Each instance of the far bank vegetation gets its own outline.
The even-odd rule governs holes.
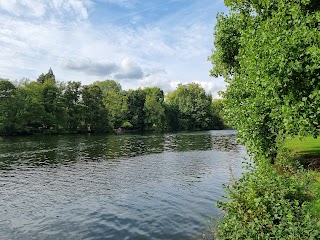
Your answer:
[[[176,90],[165,95],[163,90],[157,87],[140,88],[135,90],[123,90],[120,84],[113,80],[98,81],[86,86],[77,81],[62,82],[57,81],[50,67],[48,73],[40,75],[36,81],[24,80],[13,82],[6,79],[0,79],[0,135],[46,134],[81,133],[91,132],[98,133],[132,131],[168,131],[222,129],[224,126],[222,118],[222,100],[213,100],[211,95],[207,93],[199,84],[193,83],[178,86]]]

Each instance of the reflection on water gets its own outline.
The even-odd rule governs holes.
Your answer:
[[[238,151],[242,148],[235,143],[235,135],[231,134],[234,131],[220,131],[220,134],[212,134],[216,131],[210,132],[181,133],[173,134],[162,134],[157,135],[153,134],[139,135],[135,134],[102,136],[103,135],[86,135],[46,136],[3,138],[0,141],[0,169],[15,169],[21,165],[36,166],[61,164],[65,165],[81,161],[94,161],[109,160],[121,158],[128,158],[143,155],[166,152],[201,151],[209,150],[224,151]]]
[[[0,180],[0,239],[201,239],[201,233],[208,232],[203,221],[219,213],[214,202],[223,195],[221,184],[230,182],[230,166],[237,177],[241,174],[242,158],[245,154],[244,148],[236,143],[234,131],[211,131],[209,132],[153,134],[140,135],[132,134],[103,136],[95,135],[43,136],[4,138],[0,138]]]

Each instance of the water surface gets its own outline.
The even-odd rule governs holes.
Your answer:
[[[0,239],[174,239],[201,239],[202,233],[209,234],[204,222],[210,218],[219,214],[214,201],[220,200],[224,192],[221,185],[230,183],[232,174],[239,178],[242,171],[243,159],[246,154],[244,148],[236,143],[235,131],[210,131],[204,132],[153,134],[142,135],[138,134],[111,135],[107,136],[95,135],[41,136],[0,138]]]

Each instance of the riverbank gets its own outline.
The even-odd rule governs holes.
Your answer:
[[[218,202],[218,206],[223,210],[223,215],[222,220],[218,222],[213,232],[216,239],[319,239],[320,235],[320,174],[319,169],[313,168],[308,164],[308,160],[313,159],[319,159],[319,151],[320,141],[307,138],[301,141],[295,138],[286,140],[285,146],[278,149],[277,156],[274,164],[270,164],[269,159],[261,157],[255,159],[255,164],[247,166],[247,170],[240,179],[235,181],[232,185],[226,187],[228,201]],[[300,166],[301,161],[305,167]]]
[[[302,139],[296,137],[292,139],[286,141],[285,146],[290,150],[295,153],[295,154],[299,160],[304,166],[308,171],[309,177],[317,181],[311,183],[309,187],[310,192],[314,199],[310,203],[310,210],[311,214],[315,216],[320,217],[320,139],[318,138],[316,139],[310,136]]]

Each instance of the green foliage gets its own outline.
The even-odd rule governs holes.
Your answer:
[[[146,130],[163,130],[165,126],[165,116],[164,99],[164,95],[163,91],[159,88],[155,87],[151,88],[147,88],[143,89],[146,94],[146,98],[144,106],[145,115],[146,113],[145,120]]]
[[[113,129],[123,128],[138,131],[150,131],[207,129],[211,128],[220,129],[222,124],[220,110],[222,104],[212,104],[211,95],[205,93],[204,89],[197,84],[191,84],[178,88],[176,92],[170,94],[176,100],[169,102],[164,102],[164,92],[160,88],[154,87],[134,90],[124,91],[119,83],[113,80],[98,81],[83,87],[80,82],[74,82],[61,83],[56,81],[51,68],[46,75],[42,74],[35,82],[25,79],[15,85],[8,80],[0,79],[0,122],[0,135],[31,134],[37,133],[46,134],[94,132],[99,133],[109,132]]]
[[[220,13],[217,17],[217,23],[215,27],[214,37],[214,41],[215,49],[210,59],[213,65],[213,68],[210,72],[211,75],[216,77],[221,76],[228,78],[235,73],[237,68],[239,67],[239,63],[236,58],[240,47],[240,32],[241,28],[238,20],[236,15],[232,14],[230,16],[226,16]]]
[[[99,86],[95,85],[83,86],[81,93],[82,95],[82,100],[81,102],[83,106],[84,122],[84,126],[91,132],[99,132],[97,133],[108,132],[110,129],[108,118],[108,111],[103,102],[103,94]]]
[[[319,219],[320,219],[320,172],[312,172],[311,174],[312,176],[316,181],[311,184],[310,185],[310,191],[313,195],[313,200],[309,203],[308,207],[310,211],[311,214]]]
[[[227,212],[218,228],[219,239],[320,239],[319,219],[311,217],[308,207],[311,200],[308,181],[309,177],[299,169],[299,164],[283,146],[284,141],[287,137],[311,135],[317,137],[320,132],[320,37],[319,30],[320,15],[319,0],[225,0],[226,5],[230,7],[229,15],[217,15],[218,22],[215,29],[215,49],[211,58],[213,68],[211,72],[213,76],[224,76],[228,84],[227,89],[223,94],[223,112],[229,124],[238,130],[238,140],[246,146],[248,152],[254,159],[257,167],[246,174],[232,186],[228,188],[230,201],[219,205]],[[275,163],[274,168],[269,163]]]
[[[96,82],[93,84],[99,86],[103,93],[103,101],[109,113],[109,118],[112,128],[119,128],[124,120],[125,120],[125,114],[127,110],[127,102],[126,95],[122,88],[120,84],[113,80],[107,80],[100,82]]]
[[[46,129],[51,129],[50,133],[51,132],[55,132],[51,130],[54,130],[57,132],[61,129],[65,128],[66,117],[66,112],[63,104],[62,95],[62,87],[57,85],[53,79],[52,78],[48,78],[44,83],[42,92],[43,96],[43,105],[45,112],[44,118],[43,120],[43,124]]]
[[[235,182],[232,187],[226,186],[229,194],[228,201],[222,202],[218,204],[225,212],[224,217],[218,224],[218,239],[319,239],[320,235],[320,221],[309,213],[308,208],[308,201],[311,197],[308,193],[307,187],[310,180],[302,170],[293,175],[288,176],[280,174],[270,165],[265,164],[252,169],[248,172],[244,174],[242,178]]]
[[[0,80],[0,109],[2,113],[0,117],[0,134],[10,135],[17,134],[31,134],[38,133],[47,134],[87,132],[106,132],[110,130],[108,112],[103,102],[103,95],[101,89],[95,85],[91,85],[82,87],[80,82],[69,82],[66,84],[61,84],[56,82],[51,68],[42,81],[33,81],[25,80],[16,86],[7,80]]]
[[[225,115],[229,123],[239,131],[239,139],[247,148],[250,153],[256,156],[262,155],[271,159],[276,156],[277,148],[277,142],[281,140],[281,135],[310,135],[318,136],[320,131],[320,96],[319,92],[320,82],[320,36],[319,31],[320,11],[312,12],[314,1],[289,1],[285,0],[277,1],[261,1],[247,0],[245,1],[227,1],[233,10],[228,16],[218,17],[218,24],[215,33],[217,39],[224,39],[215,42],[217,51],[212,56],[213,69],[212,74],[229,75],[229,85],[224,93]],[[237,31],[232,41],[233,47],[237,47],[233,54],[228,54],[230,45],[222,45],[230,36],[228,28],[232,32]]]
[[[212,111],[211,115],[212,115],[211,119],[211,123],[210,124],[211,128],[216,129],[222,129],[226,127],[228,125],[222,120],[224,119],[223,112],[223,100],[221,99],[216,99],[212,101]]]
[[[166,101],[168,105],[167,110],[174,119],[169,119],[169,124],[177,120],[178,129],[185,130],[208,129],[210,128],[211,112],[212,96],[206,93],[204,89],[198,84],[194,83],[183,85],[180,84],[176,90],[170,93],[166,97]]]
[[[146,99],[146,94],[142,89],[139,89],[135,90],[129,90],[127,93],[127,104],[126,121],[127,121],[131,123],[134,129],[141,131],[145,130],[145,121],[144,123],[145,118],[145,114],[144,107]]]
[[[1,79],[0,80],[0,113],[1,111],[0,120],[0,134],[3,133],[13,133],[15,130],[16,115],[15,113],[16,105],[15,107],[16,99],[16,88],[9,80]]]
[[[316,139],[310,136],[302,138],[297,137],[290,139],[286,139],[285,145],[290,151],[294,150],[295,155],[303,164],[308,165],[308,168],[314,169],[312,168],[319,166],[320,161],[320,138]],[[310,192],[313,196],[313,200],[309,204],[308,208],[310,209],[311,214],[312,214],[320,219],[320,172],[316,170],[314,171],[309,171],[309,177],[316,180],[309,185]]]
[[[37,82],[30,82],[26,81],[22,87],[18,89],[19,113],[18,113],[20,124],[19,129],[18,127],[18,132],[29,133],[34,132],[36,133],[41,131],[44,125],[44,119],[46,114],[44,105],[43,96],[43,85]]]
[[[49,69],[47,74],[43,74],[43,73],[38,77],[37,82],[41,84],[44,84],[46,81],[47,80],[51,79],[51,81],[55,82],[55,76],[51,68]]]
[[[126,121],[122,124],[122,126],[121,127],[125,129],[132,129],[133,127],[133,126],[130,122]]]
[[[69,133],[76,133],[84,129],[83,122],[83,118],[82,114],[83,110],[83,105],[81,105],[81,83],[79,82],[68,82],[65,87],[63,98],[65,108],[67,117],[66,122],[66,127]]]
[[[180,126],[179,128],[179,109],[177,105],[171,104],[166,101],[164,104],[165,114],[165,116],[166,128],[170,130],[179,130]]]
[[[106,80],[102,81],[97,81],[92,84],[94,85],[98,85],[103,93],[106,94],[109,92],[121,92],[122,90],[121,84],[113,80]]]

